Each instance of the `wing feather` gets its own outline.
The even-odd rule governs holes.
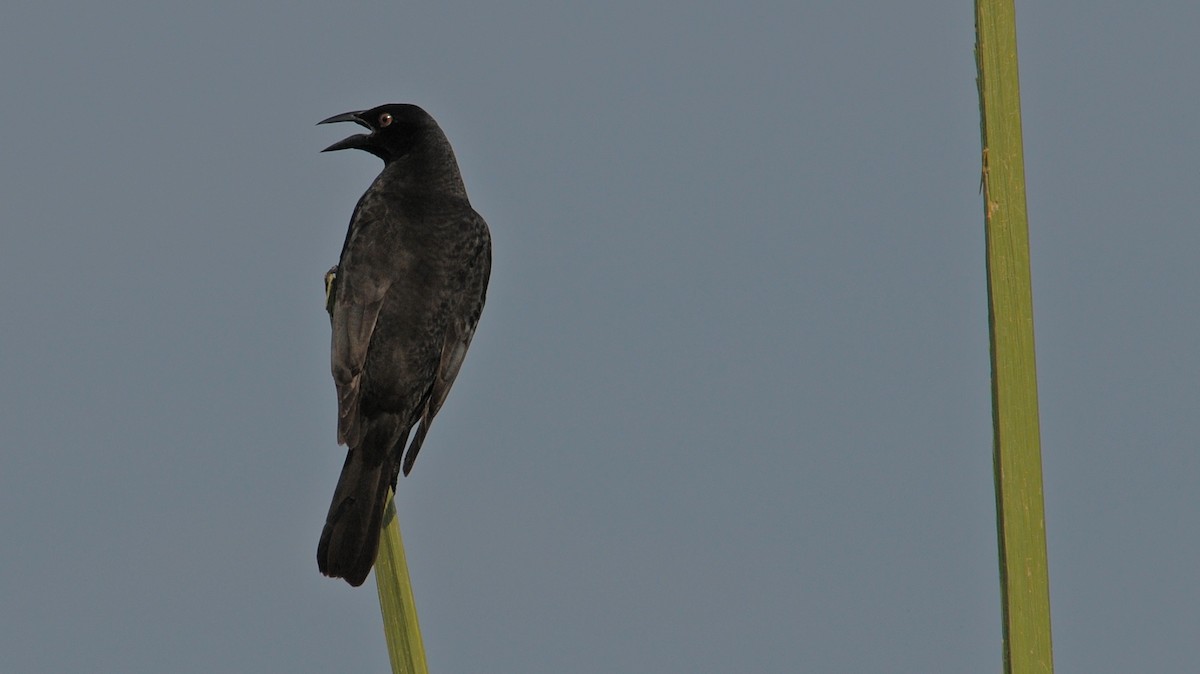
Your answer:
[[[368,351],[391,281],[386,275],[386,265],[371,264],[380,251],[363,242],[371,237],[360,237],[387,216],[386,208],[369,191],[355,208],[343,248],[333,289],[334,299],[331,315],[332,332],[331,349],[331,367],[338,398],[338,443],[355,447],[359,445],[365,432],[359,408],[362,394],[362,378]]]
[[[460,299],[453,308],[451,318],[441,346],[441,351],[436,373],[421,411],[420,423],[404,457],[402,468],[405,475],[409,474],[431,423],[444,403],[465,359],[466,354],[475,333],[485,300],[491,265],[491,242],[485,225],[480,217],[476,214],[480,229],[474,257],[470,266],[476,272],[465,277],[463,285],[454,295]]]

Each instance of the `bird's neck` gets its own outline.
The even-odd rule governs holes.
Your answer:
[[[442,136],[420,144],[403,157],[387,164],[380,177],[388,176],[389,181],[397,181],[405,187],[420,190],[426,193],[432,192],[466,199],[466,192],[453,150],[445,138]]]

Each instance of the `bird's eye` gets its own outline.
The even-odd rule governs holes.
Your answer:
[[[382,113],[379,118],[379,124],[380,128],[389,126],[392,123],[393,119],[392,115],[388,113]]]

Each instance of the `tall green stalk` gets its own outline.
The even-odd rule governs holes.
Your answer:
[[[394,674],[427,674],[427,668],[415,602],[412,592],[408,568],[394,503],[394,494],[389,494],[383,524],[380,547],[374,570],[391,665]]]
[[[975,0],[976,50],[981,117],[982,153],[982,189],[984,197],[994,436],[994,461],[1004,640],[1004,664],[1007,674],[1049,673],[1053,671],[1047,554],[1046,549],[1029,252],[1017,58],[1015,11],[1012,0]]]

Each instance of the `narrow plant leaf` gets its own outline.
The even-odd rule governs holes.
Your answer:
[[[1018,75],[1015,12],[1012,0],[976,0],[976,52],[983,152],[982,185],[984,201],[992,381],[994,460],[1004,646],[1004,670],[1010,674],[1051,673],[1053,666],[1033,324],[1033,314]]]
[[[427,667],[402,539],[394,504],[394,494],[389,494],[384,519],[379,552],[374,569],[375,576],[391,665],[394,674],[427,674]]]

